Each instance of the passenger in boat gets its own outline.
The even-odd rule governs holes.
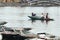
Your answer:
[[[49,19],[48,14],[47,12],[46,17],[46,19]]]
[[[32,16],[36,16],[36,14],[32,13]]]
[[[41,19],[43,20],[45,18],[43,12],[41,15]]]

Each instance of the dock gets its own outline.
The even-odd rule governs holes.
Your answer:
[[[2,40],[24,40],[30,38],[28,39],[32,38],[36,38],[38,36],[35,34],[26,34],[22,31],[26,30],[27,31],[32,29],[30,28],[20,28],[20,30],[9,29],[7,30],[3,27],[1,28],[5,30],[1,32],[0,31],[0,35],[2,35]]]

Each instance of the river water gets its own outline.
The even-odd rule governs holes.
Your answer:
[[[29,27],[34,28],[30,31],[35,34],[37,33],[44,32],[52,34],[58,36],[60,36],[60,31],[59,33],[60,29],[60,7],[0,7],[0,19],[8,22],[6,25],[3,26],[10,27],[23,27],[28,28],[26,27],[31,28]],[[46,22],[43,22],[43,24],[40,20],[33,22],[35,23],[31,23],[31,20],[30,22],[28,16],[30,15],[31,16],[32,11],[34,14],[35,12],[37,16],[40,16],[42,12],[43,13],[49,13],[49,17],[54,19],[54,21],[49,21],[47,25]]]

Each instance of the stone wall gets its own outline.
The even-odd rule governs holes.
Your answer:
[[[5,2],[3,3],[8,2],[21,2],[21,0],[0,0],[0,2]]]

